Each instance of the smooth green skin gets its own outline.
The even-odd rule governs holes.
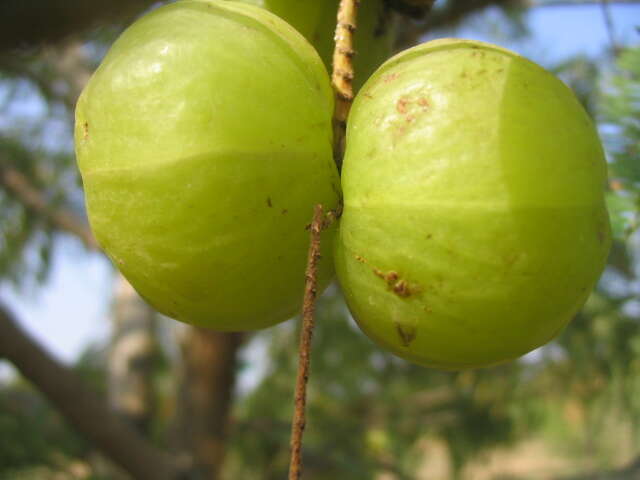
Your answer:
[[[336,244],[336,269],[349,306],[360,327],[376,342],[400,356],[421,365],[452,370],[492,365],[517,357],[548,342],[566,325],[585,301],[603,269],[611,241],[608,216],[602,197],[607,174],[602,148],[592,122],[569,89],[549,72],[516,54],[488,44],[463,40],[440,40],[417,46],[387,61],[358,94],[350,114],[342,182],[345,205]]]
[[[291,317],[300,307],[303,290],[309,225],[316,202],[335,209],[340,197],[339,178],[332,157],[331,121],[333,102],[328,76],[318,54],[298,32],[271,13],[249,5],[212,1],[181,1],[158,9],[133,24],[114,45],[84,91],[76,109],[76,147],[91,225],[101,246],[136,289],[160,312],[182,321],[219,330],[236,331],[266,327]],[[325,288],[334,273],[331,261],[320,264],[319,289]],[[330,259],[332,231],[328,231],[323,254]]]
[[[307,39],[317,50],[330,72],[332,68],[332,61],[335,44],[334,38],[339,0],[240,0],[265,8],[282,18],[304,35]],[[355,73],[354,86],[356,90],[360,88],[368,78],[392,53],[395,25],[393,18],[384,11],[384,0],[367,0],[360,3],[357,20],[357,27],[354,39],[354,47],[357,53],[354,59],[354,69]]]

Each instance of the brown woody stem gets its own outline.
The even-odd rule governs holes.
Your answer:
[[[320,237],[325,224],[322,205],[315,205],[313,220],[310,227],[310,241],[305,278],[306,279],[303,305],[302,326],[300,335],[299,362],[295,391],[295,405],[291,436],[291,453],[289,475],[289,480],[297,480],[301,477],[302,469],[302,439],[306,421],[305,411],[306,401],[306,393],[310,364],[311,343],[315,321],[315,302],[317,294],[317,269],[320,258]]]
[[[72,425],[112,460],[135,478],[161,480],[175,480],[181,473],[181,469],[176,460],[169,455],[157,449],[111,410],[101,396],[86,387],[82,381],[74,372],[62,365],[31,338],[19,327],[12,313],[0,302],[0,357],[12,362],[25,378],[31,381],[64,416]]]
[[[333,57],[333,64],[332,83],[335,93],[335,106],[333,123],[334,139],[334,158],[340,170],[345,149],[346,125],[348,114],[354,97],[353,86],[354,73],[352,60],[355,55],[353,43],[353,35],[356,30],[356,20],[358,4],[358,0],[341,0],[338,11],[335,38],[335,47]]]
[[[291,455],[289,473],[289,480],[299,480],[302,474],[302,442],[306,419],[305,411],[306,403],[306,393],[309,374],[312,336],[315,323],[315,304],[317,293],[317,270],[320,257],[320,239],[322,231],[340,214],[340,209],[335,212],[328,212],[326,218],[321,205],[316,205],[310,229],[310,239],[305,282],[302,325],[300,337],[299,360],[295,391],[295,405],[291,437]],[[334,138],[334,160],[340,169],[345,147],[346,121],[353,98],[352,82],[354,77],[352,60],[355,53],[353,46],[353,37],[356,27],[357,0],[341,0],[338,11],[333,60],[332,82],[336,97],[333,122]]]

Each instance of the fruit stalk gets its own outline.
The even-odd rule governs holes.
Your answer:
[[[289,480],[300,480],[302,472],[302,442],[306,419],[305,411],[306,403],[306,394],[310,364],[311,343],[315,321],[315,305],[317,290],[317,266],[320,259],[320,237],[323,230],[338,216],[340,212],[328,212],[327,216],[324,215],[322,205],[316,205],[310,229],[310,241],[305,279],[302,326],[300,335],[299,360],[295,391],[295,403],[290,444],[291,450]],[[354,76],[352,60],[355,54],[353,47],[353,35],[356,29],[356,20],[358,0],[341,0],[338,10],[333,61],[332,83],[335,93],[336,100],[333,120],[334,134],[334,158],[339,169],[344,153],[345,145],[346,121],[353,98],[353,90],[352,83]]]
[[[346,126],[347,117],[354,97],[353,88],[354,73],[352,60],[355,55],[355,51],[353,47],[353,35],[356,29],[356,21],[358,0],[342,0],[339,6],[335,36],[335,47],[333,57],[332,85],[335,91],[335,106],[333,123],[334,137],[334,159],[340,171],[345,148]]]
[[[309,375],[311,343],[315,320],[315,303],[317,292],[317,266],[320,259],[320,236],[325,224],[322,205],[316,205],[312,222],[310,226],[310,243],[305,279],[305,286],[303,306],[302,325],[300,337],[299,360],[295,391],[295,407],[292,425],[291,442],[291,454],[289,474],[289,480],[297,480],[301,477],[302,469],[302,458],[301,454],[302,440],[305,424],[306,389]]]

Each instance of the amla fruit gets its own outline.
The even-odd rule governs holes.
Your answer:
[[[231,331],[262,328],[289,318],[299,309],[303,290],[308,233],[305,229],[318,202],[328,209],[337,207],[340,194],[338,174],[332,158],[331,122],[333,103],[327,72],[315,50],[298,32],[276,16],[260,8],[235,2],[186,0],[161,7],[132,24],[115,43],[81,95],[76,112],[76,149],[92,228],[101,246],[140,294],[163,314],[193,324]],[[332,276],[331,262],[324,262],[319,273],[319,288],[326,286]],[[324,241],[324,256],[331,258],[330,241]]]
[[[373,340],[398,355],[419,364],[450,370],[486,366],[513,359],[548,342],[566,325],[583,304],[602,272],[610,245],[610,227],[603,197],[607,169],[595,126],[567,86],[543,68],[507,50],[489,44],[463,40],[439,40],[412,48],[387,61],[361,89],[350,113],[342,178],[344,209],[337,240],[336,269],[348,304],[359,325]]]

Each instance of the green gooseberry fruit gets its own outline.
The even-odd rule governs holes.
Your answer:
[[[339,0],[315,0],[311,1],[291,0],[240,0],[264,7],[279,16],[299,31],[317,50],[329,71],[331,71],[335,43],[334,39],[336,27],[336,22]],[[354,59],[354,69],[355,73],[354,88],[358,89],[375,70],[391,55],[392,51],[395,29],[395,22],[385,7],[384,0],[369,0],[360,3],[358,10],[357,28],[354,39],[354,46],[357,53]]]
[[[89,219],[98,241],[116,265],[145,299],[162,313],[183,321],[220,330],[235,331],[266,327],[289,318],[299,309],[303,292],[309,221],[318,202],[328,209],[337,207],[340,195],[339,178],[332,157],[332,92],[326,70],[313,47],[295,30],[272,13],[249,5],[217,0],[185,0],[161,7],[137,21],[117,40],[81,95],[76,111],[76,152],[85,190]],[[324,261],[319,273],[319,289],[327,285],[333,274],[333,266]],[[331,257],[330,241],[324,241],[324,256]]]
[[[448,370],[487,366],[513,359],[540,346],[555,336],[583,305],[603,269],[610,246],[610,226],[603,198],[607,167],[595,127],[569,88],[543,68],[509,51],[486,43],[456,39],[434,41],[410,49],[388,60],[365,84],[355,101],[349,117],[346,152],[342,174],[344,208],[336,243],[336,270],[350,310],[365,333],[382,346],[415,363]]]

